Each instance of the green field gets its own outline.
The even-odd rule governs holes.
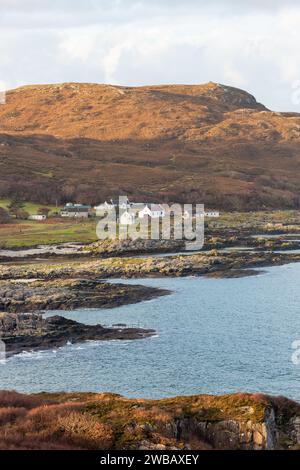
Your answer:
[[[46,207],[50,209],[49,216],[53,215],[45,221],[40,221],[18,220],[12,219],[11,223],[0,225],[0,249],[6,248],[8,249],[13,248],[32,247],[41,244],[56,244],[68,242],[74,242],[91,243],[97,239],[96,232],[96,223],[95,219],[82,220],[64,219],[52,216],[59,212],[61,208],[54,205],[46,205],[29,202],[24,202],[24,209],[30,214],[37,214],[40,207]],[[9,199],[0,199],[0,207],[7,209],[10,203]]]
[[[37,214],[40,207],[41,208],[49,208],[50,210],[50,215],[59,212],[60,208],[62,207],[57,207],[54,205],[48,205],[40,204],[29,202],[25,202],[24,205],[24,210],[28,212],[30,215]],[[7,209],[11,201],[8,199],[0,199],[0,207]]]
[[[91,219],[82,221],[68,220],[64,220],[57,218],[53,218],[43,222],[29,221],[16,221],[11,224],[0,225],[0,248],[13,248],[32,247],[41,244],[56,244],[68,242],[73,242],[90,243],[97,240],[96,231],[96,223],[95,219]]]

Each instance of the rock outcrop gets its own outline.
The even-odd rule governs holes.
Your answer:
[[[108,308],[141,301],[170,293],[165,290],[136,285],[109,284],[95,280],[68,279],[51,281],[37,280],[20,280],[0,281],[0,321],[0,338],[5,344],[7,355],[17,354],[23,351],[33,351],[59,347],[64,345],[68,342],[82,342],[88,340],[129,340],[145,338],[154,334],[154,330],[128,327],[124,324],[119,328],[109,328],[98,325],[86,325],[58,316],[43,318],[39,312],[46,310],[70,310],[89,307]]]
[[[137,285],[112,284],[94,279],[79,279],[71,275],[64,277],[53,279],[20,279],[0,280],[0,311],[11,312],[32,312],[44,310],[72,310],[78,308],[109,308],[150,299],[162,295],[170,293],[166,290]]]
[[[42,394],[29,396],[3,391],[0,395],[0,449],[12,448],[17,449],[94,449],[115,450],[134,449],[153,450],[195,449],[199,450],[212,449],[253,450],[298,449],[300,444],[300,404],[284,398],[249,394],[237,394],[220,396],[200,395],[180,397],[158,400],[127,399],[115,394],[75,393]]]
[[[153,256],[145,257],[118,257],[96,260],[81,260],[77,263],[62,262],[55,265],[43,263],[24,265],[0,265],[0,290],[2,281],[25,279],[33,279],[50,281],[61,280],[69,280],[88,279],[87,284],[93,280],[115,278],[163,277],[181,277],[193,275],[216,275],[220,277],[234,277],[248,274],[248,269],[279,265],[300,261],[300,253],[274,253],[270,251],[249,253],[245,251],[224,253],[213,249],[212,251],[193,254],[189,256],[179,255],[160,257]],[[123,286],[125,290],[131,286]],[[60,281],[63,289],[64,283]],[[249,274],[254,274],[250,270]],[[157,295],[161,291],[157,290]]]
[[[110,328],[99,325],[86,325],[57,315],[48,318],[44,318],[39,314],[2,314],[0,316],[0,339],[5,343],[5,350],[7,357],[16,354],[26,351],[33,351],[51,349],[63,346],[69,343],[74,343],[83,342],[89,340],[105,341],[110,340],[131,340],[147,338],[155,333],[154,330],[121,326],[117,328]]]

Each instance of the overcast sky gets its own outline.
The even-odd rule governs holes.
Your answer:
[[[75,81],[134,85],[173,83],[194,84],[213,81],[245,89],[255,95],[257,99],[274,110],[300,110],[300,0],[87,0],[0,0],[0,90],[27,84]]]

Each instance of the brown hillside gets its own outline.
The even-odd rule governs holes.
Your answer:
[[[300,207],[300,115],[289,113],[273,113],[257,102],[254,97],[241,90],[213,83],[189,86],[180,85],[131,88],[105,85],[68,83],[70,84],[28,86],[7,92],[7,104],[0,106],[0,197],[18,194],[24,198],[47,203],[58,201],[75,200],[96,203],[105,198],[126,194],[137,200],[203,202],[209,206],[231,209]]]
[[[299,404],[283,397],[271,397],[266,395],[241,393],[221,396],[200,395],[176,397],[159,400],[129,399],[112,393],[43,393],[36,395],[25,395],[10,391],[0,391],[0,450],[153,450],[157,451],[178,450],[207,450],[212,449],[225,450],[299,450],[299,424],[300,408]]]

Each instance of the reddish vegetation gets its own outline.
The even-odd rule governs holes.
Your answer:
[[[115,394],[76,393],[44,394],[27,396],[3,390],[0,394],[0,449],[137,449],[144,448],[153,449],[186,448],[190,449],[229,448],[267,448],[268,444],[264,429],[266,419],[272,409],[276,421],[275,425],[278,439],[274,443],[275,447],[294,446],[299,444],[293,426],[293,421],[300,415],[299,404],[284,398],[274,398],[257,394],[239,394],[219,396],[199,395],[158,400],[127,399]],[[245,442],[245,432],[249,434]]]
[[[27,199],[48,203],[73,199],[95,203],[107,197],[126,194],[137,200],[145,200],[203,202],[207,205],[232,209],[295,207],[300,206],[300,185],[298,176],[300,169],[300,115],[270,112],[245,91],[210,83],[205,85],[184,86],[179,85],[132,88],[87,84],[67,84],[24,87],[8,92],[6,105],[0,106],[0,196],[20,195]]]
[[[88,415],[83,413],[84,403],[78,402],[67,402],[62,403],[56,402],[53,403],[49,400],[43,400],[39,397],[20,395],[14,392],[4,392],[0,393],[0,424],[1,428],[0,449],[4,450],[23,449],[101,449],[101,446],[108,448],[110,441],[110,429],[106,427]]]

